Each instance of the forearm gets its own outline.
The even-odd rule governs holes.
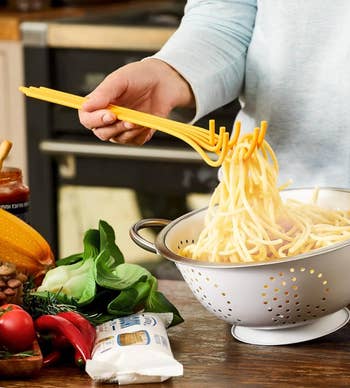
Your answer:
[[[212,110],[233,100],[239,95],[244,80],[245,56],[251,39],[256,13],[256,0],[244,0],[212,1],[188,0],[185,10],[185,15],[179,28],[170,39],[154,57],[167,62],[183,76],[191,86],[196,101],[196,113],[194,121]]]

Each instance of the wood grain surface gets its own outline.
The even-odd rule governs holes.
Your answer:
[[[160,281],[160,288],[169,299],[177,306],[185,320],[184,323],[168,330],[168,334],[175,358],[184,365],[184,376],[173,378],[163,383],[140,385],[132,385],[133,388],[174,387],[184,388],[207,387],[219,388],[224,387],[350,387],[350,325],[346,326],[337,332],[320,339],[297,345],[279,346],[258,346],[241,343],[234,339],[230,333],[230,326],[206,311],[194,297],[184,281]],[[6,380],[0,381],[0,387],[13,388],[32,387],[30,388],[69,387],[81,388],[90,387],[102,387],[108,385],[94,383],[89,376],[72,365],[61,365],[53,367],[42,369],[38,377],[28,380]],[[117,387],[117,384],[109,384],[108,387]]]
[[[35,339],[32,350],[32,355],[25,357],[13,357],[4,359],[0,359],[0,380],[1,376],[12,377],[20,376],[22,377],[33,376],[39,373],[42,367],[43,359],[39,345]]]

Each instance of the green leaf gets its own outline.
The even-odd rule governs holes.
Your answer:
[[[89,258],[93,258],[94,259],[98,256],[100,249],[100,232],[96,229],[89,229],[84,235],[83,244],[84,248],[83,255],[83,260],[85,260]]]
[[[112,319],[117,317],[116,316],[107,312],[107,306],[121,291],[111,290],[104,288],[97,287],[96,294],[94,299],[91,303],[81,307],[79,305],[79,311],[91,322],[95,325],[103,323]]]
[[[87,259],[83,262],[87,269],[84,273],[81,273],[80,277],[76,276],[70,279],[70,281],[65,285],[67,286],[71,285],[69,283],[72,282],[80,283],[80,285],[84,285],[82,292],[80,290],[80,296],[77,300],[77,304],[81,306],[85,305],[93,301],[96,293],[96,284],[94,276],[94,258],[92,257]],[[72,290],[75,288],[73,283],[70,288]]]
[[[94,275],[94,258],[90,257],[70,265],[64,265],[51,269],[46,273],[41,285],[36,290],[41,291],[60,292],[77,301],[78,304],[82,305],[88,303],[93,300],[96,290],[96,285]]]
[[[67,265],[62,265],[58,267],[55,267],[49,270],[45,275],[41,284],[38,288],[38,291],[44,291],[57,292],[63,289],[65,283],[68,281],[75,271],[79,271],[82,265],[83,261],[80,261],[73,264]]]
[[[158,313],[173,312],[173,318],[170,326],[174,326],[183,322],[184,321],[179,312],[174,305],[170,302],[168,300],[162,293],[156,290],[156,282],[154,282],[150,293],[147,299],[144,312],[154,312]]]
[[[100,220],[99,222],[100,244],[100,252],[104,250],[108,250],[110,254],[114,259],[116,266],[125,262],[124,257],[118,246],[116,245],[115,240],[115,233],[113,229],[106,221]]]
[[[130,287],[137,282],[143,277],[149,278],[152,276],[148,270],[137,264],[128,263],[118,264],[108,250],[103,250],[95,260],[95,280],[99,286],[111,289],[120,290]]]
[[[135,284],[131,287],[127,289],[121,291],[119,295],[112,301],[108,305],[107,309],[108,313],[117,315],[122,316],[132,314],[143,309],[144,307],[144,302],[148,296],[151,289],[151,284],[149,280],[142,279]]]
[[[82,252],[80,253],[73,254],[64,258],[57,260],[55,264],[57,265],[55,266],[68,265],[73,264],[78,262],[82,260],[83,258],[83,254]]]

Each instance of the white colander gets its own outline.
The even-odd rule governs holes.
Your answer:
[[[248,343],[267,345],[277,345],[295,343],[317,338],[335,331],[347,323],[350,316],[349,311],[346,307],[350,302],[350,240],[304,254],[274,261],[249,264],[218,264],[196,261],[177,255],[178,249],[195,242],[203,227],[206,208],[191,212],[173,221],[158,219],[145,219],[138,222],[131,228],[130,235],[133,241],[142,248],[161,255],[174,262],[193,293],[205,308],[216,316],[232,325],[232,333],[235,338]],[[350,209],[350,190],[329,188],[320,188],[318,202],[320,206],[342,209]],[[311,201],[313,189],[306,188],[283,191],[283,197],[293,198],[306,202]],[[141,229],[159,227],[163,227],[153,243],[143,238],[139,233]]]

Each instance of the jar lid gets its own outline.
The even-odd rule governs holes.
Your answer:
[[[21,180],[22,178],[22,171],[20,168],[14,167],[3,167],[0,171],[0,184],[1,184],[12,181]]]

